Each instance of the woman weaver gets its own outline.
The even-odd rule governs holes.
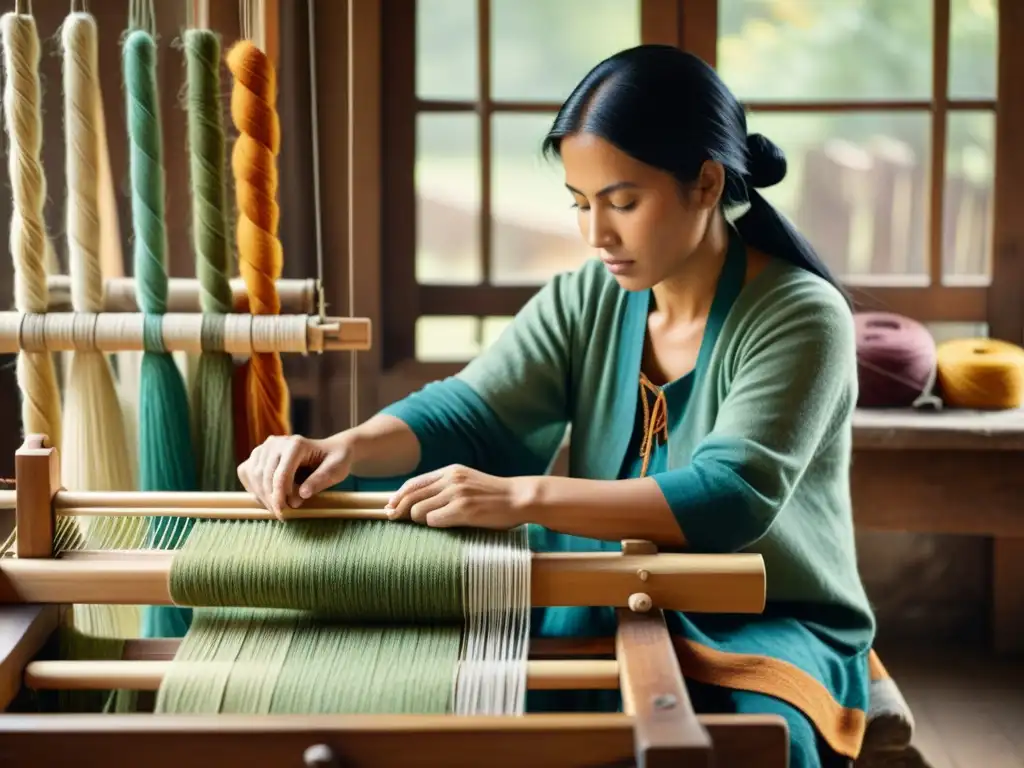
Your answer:
[[[355,428],[322,440],[272,437],[238,468],[243,484],[276,514],[331,486],[369,488],[361,478],[387,478],[392,485],[391,516],[432,526],[511,527],[529,523],[533,550],[613,551],[625,537],[654,540],[664,549],[761,553],[767,569],[768,601],[764,615],[666,615],[698,712],[779,713],[789,722],[793,767],[845,765],[858,754],[865,724],[874,618],[857,571],[848,476],[857,385],[853,319],[847,298],[807,242],[754,190],[781,182],[787,168],[780,150],[763,136],[747,134],[744,110],[708,65],[673,47],[641,46],[614,55],[589,72],[563,105],[545,141],[545,150],[560,157],[583,237],[601,255],[572,273],[558,275],[527,304],[500,338],[456,376],[427,386]],[[532,619],[535,636],[612,635],[616,623],[612,609],[539,608]],[[528,701],[532,709],[611,709],[619,703],[604,693],[543,692]],[[545,476],[571,424],[570,477]],[[297,488],[294,480],[300,466],[313,471]]]

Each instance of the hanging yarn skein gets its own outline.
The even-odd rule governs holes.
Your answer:
[[[855,314],[856,349],[858,364],[859,391],[858,406],[865,408],[886,408],[907,407],[929,403],[936,376],[936,347],[933,337],[923,325],[909,318],[897,314],[884,312],[865,312]]]
[[[1024,349],[1011,343],[985,338],[970,338],[947,341],[938,347],[938,382],[942,398],[949,407],[983,410],[1003,410],[1019,408],[1024,404]]]
[[[197,490],[195,459],[191,439],[188,397],[181,372],[162,340],[162,316],[166,313],[168,282],[166,267],[167,238],[164,210],[165,189],[159,102],[156,81],[156,44],[150,31],[135,27],[126,37],[123,50],[129,138],[136,290],[139,307],[145,315],[144,348],[140,376],[139,418],[139,451],[140,485],[142,491],[193,491]],[[186,634],[191,612],[170,606],[148,606],[144,609],[142,633],[144,637],[181,637]],[[149,546],[160,549],[176,547],[191,527],[185,518],[161,517],[150,520]]]
[[[100,313],[103,309],[103,288],[100,264],[101,224],[97,171],[100,160],[99,118],[98,29],[93,15],[75,11],[66,17],[62,26],[64,112],[67,186],[66,226],[73,311],[81,313]],[[64,487],[75,491],[134,491],[134,481],[123,414],[109,361],[104,353],[87,348],[92,336],[82,339],[83,347],[69,355],[63,416],[63,450],[61,454],[61,474]],[[74,624],[84,633],[115,637],[137,637],[139,612],[132,606],[74,606]],[[140,544],[143,528],[134,520],[99,517],[75,521],[87,539],[117,540],[127,549]],[[88,335],[92,327],[82,323],[76,331]]]
[[[0,18],[5,74],[3,98],[4,104],[5,129],[9,138],[8,161],[10,182],[13,195],[13,214],[10,226],[9,242],[14,264],[15,304],[18,313],[42,314],[48,310],[48,298],[46,257],[53,253],[45,227],[44,213],[47,185],[41,161],[42,133],[41,90],[39,74],[40,44],[34,16],[7,12]],[[36,352],[19,352],[17,359],[16,374],[21,397],[21,417],[23,434],[47,434],[51,447],[62,448],[61,397],[52,355],[44,350]]]
[[[244,40],[233,45],[227,56],[227,64],[234,78],[231,102],[231,115],[239,134],[232,151],[232,168],[234,176],[238,217],[236,234],[240,271],[248,290],[250,310],[253,314],[280,314],[280,303],[275,283],[282,273],[283,258],[281,244],[278,238],[279,208],[276,198],[278,185],[276,159],[280,146],[280,127],[276,108],[276,74],[269,58],[252,41]],[[289,395],[280,356],[276,353],[260,353],[250,357],[248,383],[248,435],[250,447],[255,447],[274,435],[285,435],[290,433]]]
[[[188,29],[184,35],[188,91],[188,129],[192,194],[193,238],[203,320],[203,336],[215,344],[223,335],[225,315],[233,310],[229,274],[230,258],[228,236],[227,191],[225,181],[225,144],[220,97],[220,44],[218,36],[211,29]],[[235,456],[233,405],[233,360],[229,353],[205,350],[199,359],[192,392],[193,433],[197,455],[199,487],[204,491],[234,491],[238,486]]]

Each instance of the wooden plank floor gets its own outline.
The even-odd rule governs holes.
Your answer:
[[[960,651],[948,648],[910,650],[905,647],[879,649],[880,656],[901,689],[915,717],[916,733],[914,744],[930,768],[1024,768],[1024,659],[999,659],[986,652],[974,649]]]

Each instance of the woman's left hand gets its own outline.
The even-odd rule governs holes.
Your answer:
[[[526,523],[519,499],[521,495],[517,479],[492,476],[460,465],[450,466],[410,479],[389,500],[387,510],[390,520],[410,519],[414,522],[433,527],[465,527],[507,530]]]

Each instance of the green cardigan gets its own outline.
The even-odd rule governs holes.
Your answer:
[[[853,414],[858,391],[853,318],[840,293],[820,278],[777,259],[741,289],[719,329],[709,320],[708,333],[718,338],[702,352],[685,415],[669,431],[667,471],[655,475],[692,549],[709,552],[758,551],[766,561],[768,601],[804,602],[841,609],[870,635],[875,623],[857,569],[849,486]],[[498,340],[454,377],[430,385],[384,410],[407,421],[420,437],[424,459],[417,472],[460,462],[503,476],[538,474],[547,471],[571,423],[570,476],[599,479],[619,478],[638,407],[638,383],[650,292],[624,292],[599,261],[592,260],[575,272],[558,275],[530,300]]]

